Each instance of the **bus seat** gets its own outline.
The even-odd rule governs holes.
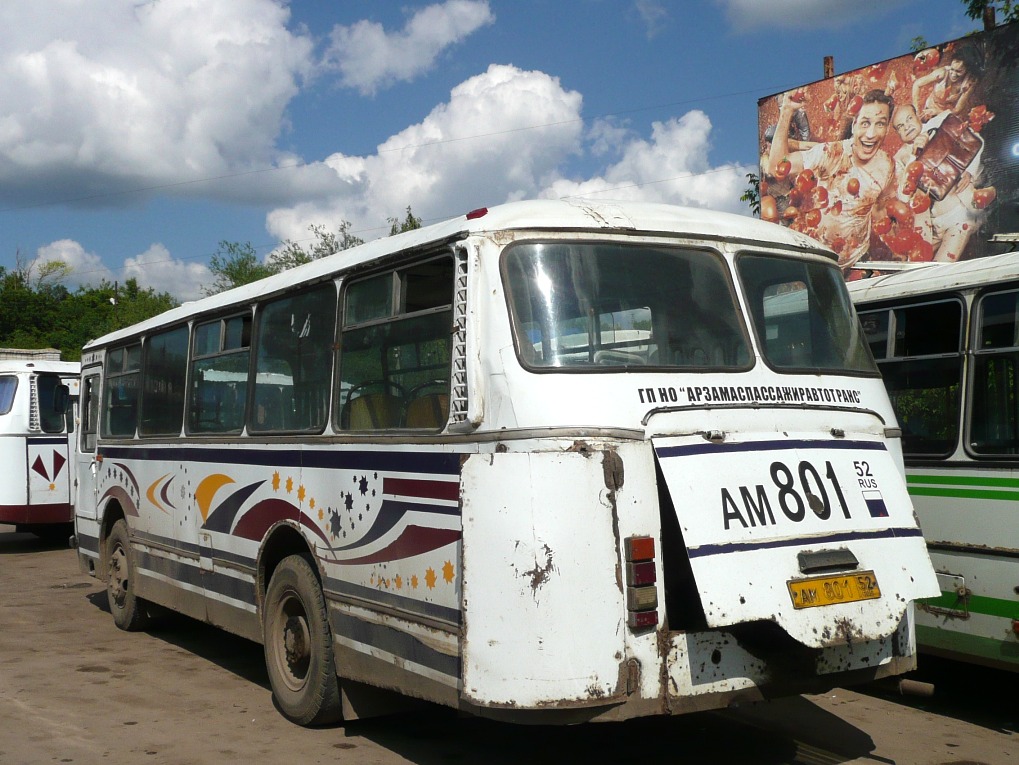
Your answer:
[[[438,429],[444,427],[448,418],[449,400],[449,393],[441,392],[427,394],[414,399],[407,406],[405,414],[405,426],[411,428]]]
[[[365,394],[347,402],[341,416],[341,424],[344,429],[357,430],[364,430],[390,428],[399,426],[402,410],[402,399],[394,395],[381,392]]]

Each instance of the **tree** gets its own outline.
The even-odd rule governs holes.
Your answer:
[[[415,217],[412,213],[410,205],[406,209],[406,217],[401,223],[398,218],[393,217],[386,220],[391,224],[390,232],[390,236],[401,233],[421,228],[422,224],[421,218]]]
[[[65,271],[42,268],[33,273],[34,266],[10,271],[0,268],[0,346],[30,349],[53,347],[60,350],[62,359],[72,361],[80,358],[81,348],[88,341],[115,329],[136,323],[173,307],[178,303],[167,293],[158,293],[150,288],[142,288],[131,278],[122,286],[104,281],[97,287],[81,287],[73,293],[56,280]]]
[[[740,197],[740,201],[746,202],[754,214],[759,216],[761,208],[760,191],[760,180],[758,175],[754,173],[745,174],[749,184],[749,186]]]
[[[300,244],[288,239],[283,243],[282,247],[270,256],[269,262],[281,271],[363,244],[364,240],[350,233],[351,222],[343,220],[335,233],[327,230],[323,224],[311,224],[308,229],[314,236],[314,241],[306,251]]]
[[[215,294],[277,273],[279,269],[268,263],[261,263],[251,242],[239,243],[222,240],[210,260],[209,269],[216,277],[212,285],[205,290],[207,295]]]
[[[967,16],[973,19],[982,19],[987,8],[993,8],[996,12],[996,24],[1007,23],[1019,20],[1019,0],[963,0]]]
[[[313,241],[307,248],[299,243],[288,239],[263,262],[259,262],[254,246],[249,242],[244,243],[221,241],[217,250],[212,256],[209,266],[216,278],[212,285],[205,290],[207,295],[217,294],[228,289],[254,281],[364,243],[363,239],[351,233],[350,221],[342,221],[334,233],[321,224],[311,224],[308,229],[313,235]],[[403,222],[396,218],[386,218],[390,225],[390,236],[422,227],[422,219],[414,216],[409,205]]]

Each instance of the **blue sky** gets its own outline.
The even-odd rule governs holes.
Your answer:
[[[366,241],[388,233],[387,218],[402,216],[408,205],[428,223],[513,199],[574,196],[658,201],[749,213],[740,201],[746,173],[757,169],[757,99],[823,77],[823,56],[832,55],[837,73],[907,53],[915,36],[939,44],[977,29],[960,0],[461,0],[410,2],[292,0],[45,0],[0,5],[0,215],[0,265],[10,269],[59,259],[71,267],[66,285],[132,279],[185,300],[201,296],[212,280],[207,263],[221,240],[252,243],[263,257],[285,239],[308,243],[310,224],[334,229],[344,220]]]

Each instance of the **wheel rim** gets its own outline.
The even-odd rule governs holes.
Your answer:
[[[275,629],[272,636],[273,652],[279,676],[290,691],[299,691],[307,680],[311,659],[312,643],[308,615],[302,600],[293,593],[288,593],[280,602],[276,610]]]
[[[119,609],[124,607],[129,585],[127,559],[124,549],[119,543],[113,549],[110,554],[109,571],[109,590],[114,602]]]

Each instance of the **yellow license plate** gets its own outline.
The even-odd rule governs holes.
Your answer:
[[[880,598],[881,594],[875,574],[871,570],[847,574],[792,580],[787,582],[795,610],[799,609]]]

